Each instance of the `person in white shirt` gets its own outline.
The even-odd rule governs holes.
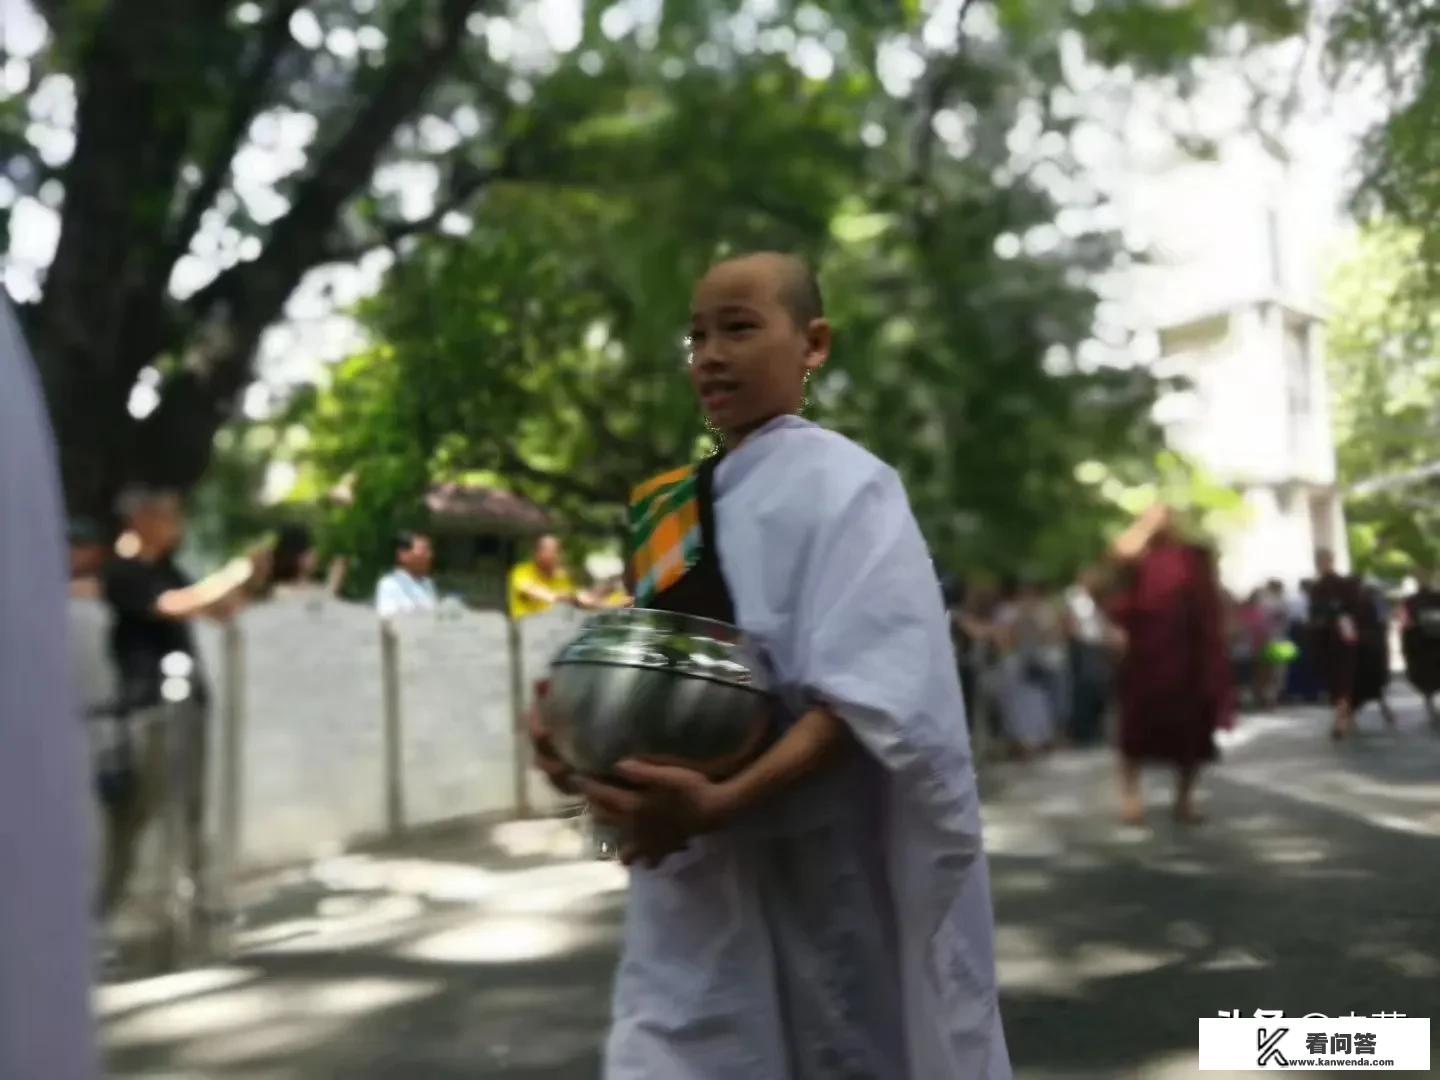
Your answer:
[[[375,603],[377,612],[382,619],[399,615],[435,611],[438,605],[438,597],[434,583],[430,576],[434,563],[433,549],[430,538],[422,533],[402,532],[395,539],[395,568],[381,579],[377,586]]]

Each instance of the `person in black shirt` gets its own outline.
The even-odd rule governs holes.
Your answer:
[[[172,492],[136,489],[122,496],[119,511],[125,527],[103,577],[103,590],[112,615],[110,650],[116,669],[129,782],[118,786],[105,804],[107,842],[101,892],[101,910],[109,914],[124,896],[144,828],[168,795],[182,802],[185,834],[182,853],[196,896],[204,887],[203,829],[206,715],[209,696],[191,625],[195,617],[229,615],[268,572],[268,554],[240,558],[198,583],[191,583],[173,559],[184,533],[184,514],[180,498]]]

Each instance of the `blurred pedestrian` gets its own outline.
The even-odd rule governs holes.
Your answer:
[[[967,724],[974,735],[974,751],[977,759],[983,758],[991,742],[998,743],[1004,737],[1000,695],[1003,678],[1000,672],[1000,643],[995,617],[1000,605],[1000,596],[995,587],[987,583],[980,583],[966,590],[962,603],[951,615],[966,643],[963,658],[972,692],[966,706],[975,713]]]
[[[296,596],[310,598],[339,595],[349,565],[344,558],[332,559],[324,583],[319,580],[320,565],[319,556],[310,530],[303,525],[294,523],[283,526],[278,532],[274,548],[270,581],[276,597]]]
[[[970,591],[965,582],[951,573],[940,577],[942,600],[948,614],[956,665],[960,677],[967,727],[974,739],[977,704],[975,654],[979,644],[969,631],[964,615]]]
[[[1194,799],[1201,767],[1216,757],[1215,729],[1231,720],[1234,695],[1228,667],[1220,588],[1210,552],[1181,538],[1169,508],[1157,504],[1145,513],[1112,545],[1112,556],[1125,576],[1125,585],[1111,603],[1110,613],[1124,634],[1126,644],[1119,680],[1122,819],[1135,825],[1143,820],[1144,808],[1140,785],[1142,764],[1163,761],[1176,769],[1174,816],[1184,824],[1203,820]]]
[[[1296,657],[1297,650],[1290,640],[1291,611],[1283,583],[1277,579],[1270,579],[1263,589],[1259,601],[1265,624],[1266,643],[1262,659],[1264,668],[1260,689],[1261,706],[1265,708],[1274,708],[1279,702],[1285,687],[1289,666]]]
[[[0,294],[0,716],[5,734],[0,762],[0,863],[7,871],[0,893],[0,1077],[22,1080],[88,1080],[100,1076],[91,1009],[92,956],[87,808],[89,790],[84,742],[66,635],[64,536],[56,459],[37,377],[7,301]]]
[[[1321,699],[1322,691],[1309,624],[1310,616],[1310,598],[1314,588],[1314,580],[1307,578],[1300,581],[1298,589],[1289,602],[1289,626],[1288,637],[1292,655],[1286,674],[1283,696],[1286,700],[1304,703],[1314,703]]]
[[[509,608],[512,619],[520,619],[543,613],[560,604],[567,604],[583,608],[595,607],[590,597],[578,590],[563,561],[562,550],[558,537],[547,534],[537,539],[531,560],[517,565],[512,571],[509,580]]]
[[[1393,730],[1397,723],[1386,694],[1391,678],[1390,630],[1392,624],[1389,601],[1381,584],[1360,582],[1360,592],[1362,603],[1357,624],[1357,640],[1355,706],[1357,711],[1372,702],[1377,706],[1387,726]]]
[[[1104,719],[1112,698],[1114,665],[1113,658],[1113,631],[1097,597],[1101,596],[1103,585],[1102,574],[1094,567],[1083,569],[1065,595],[1072,700],[1070,729],[1071,739],[1076,746],[1091,746],[1103,738]]]
[[[178,800],[182,832],[180,857],[200,911],[207,902],[205,818],[209,689],[191,623],[203,616],[228,617],[267,576],[271,562],[268,550],[238,558],[199,582],[192,582],[174,560],[186,529],[183,503],[175,492],[136,487],[123,493],[117,507],[125,529],[103,574],[105,596],[112,614],[111,655],[118,671],[121,744],[116,759],[125,763],[125,781],[106,807],[106,858],[101,890],[102,910],[112,912],[126,892],[144,830],[168,799]]]
[[[69,527],[69,625],[75,681],[82,714],[92,720],[113,715],[116,707],[118,682],[108,651],[110,615],[104,599],[102,575],[111,553],[111,547],[103,531],[89,519],[76,519]]]
[[[126,786],[131,778],[128,760],[122,755],[125,745],[118,675],[110,653],[109,641],[111,617],[103,592],[103,574],[112,550],[102,529],[87,519],[77,519],[70,524],[69,539],[70,578],[68,623],[73,675],[79,711],[89,743],[96,794],[97,833],[103,833],[106,808],[127,796]],[[111,950],[103,924],[97,928],[102,953],[108,958]]]
[[[383,619],[401,615],[436,611],[440,601],[432,575],[434,563],[433,545],[429,536],[421,532],[403,531],[397,534],[393,542],[394,568],[377,583],[375,602],[377,614]]]
[[[1037,583],[1029,582],[1007,588],[1007,597],[994,616],[1000,657],[999,699],[1005,736],[1015,755],[1025,760],[1052,750],[1058,738],[1063,723],[1061,707],[1065,692],[1065,666],[1068,660],[1061,616]]]
[[[1401,643],[1407,677],[1421,697],[1431,725],[1440,727],[1440,717],[1435,708],[1434,697],[1440,690],[1440,583],[1432,570],[1424,575],[1417,590],[1403,601],[1398,618],[1401,634]]]
[[[1261,590],[1254,590],[1241,601],[1225,596],[1233,677],[1237,692],[1248,696],[1250,707],[1261,708],[1265,701],[1268,663],[1267,654],[1270,643],[1270,624],[1262,604]]]
[[[1335,714],[1330,736],[1338,742],[1353,734],[1356,715],[1368,702],[1376,701],[1389,724],[1395,722],[1382,693],[1388,681],[1388,641],[1376,604],[1354,577],[1337,573],[1333,552],[1322,548],[1316,552],[1317,578],[1310,595],[1309,610],[1310,646],[1321,681],[1326,688]]]

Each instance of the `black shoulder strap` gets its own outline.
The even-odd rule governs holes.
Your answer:
[[[697,469],[697,493],[703,549],[711,552],[715,550],[714,477],[716,468],[721,459],[721,455],[714,455],[702,462]]]

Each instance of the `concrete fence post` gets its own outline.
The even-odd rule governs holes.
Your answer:
[[[238,621],[231,619],[224,624],[222,632],[222,676],[220,681],[218,766],[217,817],[218,849],[216,863],[211,879],[217,892],[215,899],[220,911],[229,913],[236,879],[243,861],[246,718],[245,686],[246,680],[244,640]],[[223,949],[229,943],[222,940],[217,943]]]
[[[507,618],[514,737],[513,768],[514,813],[521,817],[528,816],[531,811],[529,792],[529,758],[530,750],[525,718],[529,695],[526,684],[523,643],[518,619]]]
[[[399,654],[399,642],[393,627],[383,620],[380,624],[383,703],[383,730],[385,827],[388,837],[397,838],[403,833],[405,826],[403,727],[400,687]]]

